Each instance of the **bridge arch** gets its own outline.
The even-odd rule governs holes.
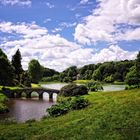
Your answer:
[[[51,89],[37,88],[21,88],[23,89],[18,89],[12,90],[8,89],[2,90],[2,94],[3,93],[9,97],[10,98],[19,98],[23,96],[24,93],[26,96],[26,98],[31,98],[33,93],[37,93],[35,94],[38,95],[39,98],[42,99],[44,94],[46,94],[46,92],[49,96],[49,100],[51,100],[58,95],[55,95],[59,93],[59,90]]]

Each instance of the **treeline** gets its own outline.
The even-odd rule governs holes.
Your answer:
[[[77,66],[72,66],[68,68],[59,74],[59,76],[55,76],[57,75],[54,76],[59,79],[56,79],[61,82],[71,82],[75,80],[92,80],[104,82],[108,83],[119,82],[125,82],[129,85],[135,85],[140,83],[140,52],[139,52],[136,60],[128,60],[113,62],[115,61],[109,62],[100,63],[96,64],[92,64],[86,65],[80,68],[75,67]],[[46,82],[49,78],[49,82],[55,78],[51,77],[48,77],[47,79],[46,77]]]
[[[22,58],[19,49],[16,52],[12,57],[12,60],[10,61],[5,53],[0,48],[0,85],[5,86],[25,86],[30,87],[31,85],[31,83],[39,83],[37,82],[41,81],[42,77],[48,77],[55,75],[53,74],[58,74],[58,72],[52,69],[46,68],[40,65],[40,63],[36,60],[34,59],[30,61],[28,66],[28,70],[23,70],[21,63]]]
[[[21,64],[21,59],[22,59],[20,51],[18,49],[16,52],[12,57],[11,63],[8,59],[5,53],[0,49],[0,85],[4,85],[5,86],[10,85],[31,86],[31,83],[37,83],[41,81],[46,82],[54,81],[65,82],[71,82],[75,80],[92,80],[104,82],[108,83],[119,82],[125,82],[129,85],[135,85],[140,83],[140,51],[138,54],[136,60],[129,60],[114,62],[115,61],[95,64],[92,64],[86,65],[80,68],[75,67],[77,66],[72,66],[60,73],[52,69],[46,68],[41,65],[40,65],[39,61],[34,59],[29,62],[28,66],[28,70],[24,71]]]

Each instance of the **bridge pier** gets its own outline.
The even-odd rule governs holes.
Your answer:
[[[31,98],[31,93],[33,92],[28,92],[30,93],[26,93],[26,98]]]
[[[43,93],[42,93],[40,94],[39,95],[39,99],[43,99]]]
[[[49,93],[49,100],[52,101],[53,99],[53,93]]]
[[[21,98],[22,93],[20,92],[16,92],[18,93],[14,93],[16,94],[15,97],[16,98]]]

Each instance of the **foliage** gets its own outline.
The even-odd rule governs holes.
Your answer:
[[[72,66],[68,68],[61,73],[60,74],[60,81],[63,82],[71,82],[75,80],[76,80],[77,76],[77,67],[76,66]]]
[[[132,66],[126,76],[126,84],[130,85],[128,86],[134,85],[138,85],[140,81],[140,80],[137,75],[136,66],[133,66],[133,68]]]
[[[72,110],[76,110],[84,108],[89,105],[89,104],[88,100],[83,98],[79,96],[71,98],[69,98],[66,100],[59,102],[59,104],[54,105],[47,109],[48,112],[50,116],[55,117],[68,113],[68,111]]]
[[[113,83],[114,81],[113,76],[111,75],[109,76],[108,76],[103,80],[107,83]]]
[[[55,75],[59,75],[59,72],[56,71],[52,69],[47,68],[43,68],[43,77],[51,77]]]
[[[54,105],[53,105],[49,108],[47,109],[47,113],[48,112],[50,116],[55,117],[65,114],[69,111],[69,106],[67,102],[61,102],[61,103]]]
[[[125,90],[129,90],[137,88],[140,88],[140,86],[138,85],[126,85]]]
[[[0,85],[8,86],[13,85],[14,73],[14,69],[8,59],[5,53],[0,49]]]
[[[90,81],[86,84],[86,85],[89,91],[96,91],[103,90],[103,88],[100,82],[96,81],[92,81],[94,80]]]
[[[73,111],[70,111],[66,114],[59,117],[50,117],[45,120],[35,122],[30,125],[25,123],[17,124],[6,125],[0,124],[0,140],[14,140],[26,139],[30,140],[34,139],[47,140],[45,139],[54,140],[97,140],[139,140],[140,138],[140,100],[140,89],[136,89],[132,90],[122,91],[110,92],[90,93],[84,97],[90,101],[90,106],[87,106],[85,109]]]
[[[33,83],[37,83],[42,79],[43,73],[43,68],[37,60],[34,59],[29,62],[28,70],[31,80]]]
[[[27,87],[31,87],[31,81],[28,71],[26,71],[22,73],[20,83],[25,86]]]
[[[83,85],[69,84],[61,88],[59,95],[66,96],[70,96],[83,95],[88,94],[88,90],[87,90],[86,86]]]
[[[140,50],[137,56],[136,63],[136,70],[137,76],[139,80],[139,84],[140,82]]]
[[[1,93],[0,94],[0,114],[5,113],[9,111],[7,106],[5,104],[8,100],[6,96]]]
[[[83,97],[78,96],[78,97],[71,98],[73,99],[70,101],[70,106],[72,110],[76,110],[84,108],[89,105],[89,101],[88,100],[83,98]]]
[[[50,77],[43,77],[41,80],[41,82],[48,82],[59,81],[59,75],[54,75]]]
[[[14,72],[16,76],[16,78],[20,83],[20,75],[21,75],[23,71],[21,63],[21,58],[22,60],[21,56],[21,52],[20,54],[19,48],[14,55],[12,57],[12,65],[14,68]]]

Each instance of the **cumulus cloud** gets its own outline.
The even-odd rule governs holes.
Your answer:
[[[80,43],[89,45],[98,41],[116,42],[117,41],[121,39],[117,36],[124,36],[123,39],[124,40],[135,40],[139,39],[138,37],[134,38],[135,34],[139,35],[140,37],[140,31],[136,26],[140,26],[140,1],[138,0],[118,0],[114,1],[110,0],[98,0],[99,4],[96,9],[93,10],[92,14],[84,18],[82,23],[80,23],[76,26],[74,35],[75,39],[76,40]],[[124,28],[124,24],[127,28],[127,26],[131,26],[131,29]],[[132,36],[127,35],[129,34],[128,33],[132,34]],[[125,36],[129,36],[130,37],[125,38]],[[134,28],[135,27],[135,31],[133,30]],[[118,27],[119,25],[119,29]]]
[[[112,45],[108,48],[105,48],[100,51],[100,52],[95,54],[93,58],[92,58],[95,63],[101,62],[112,61],[127,60],[134,60],[136,58],[137,52],[132,52],[126,51],[122,49],[117,45]]]
[[[84,48],[80,45],[74,42],[69,41],[58,34],[57,35],[53,35],[49,34],[47,29],[39,26],[33,22],[34,23],[20,23],[14,24],[11,22],[1,22],[0,25],[0,33],[7,33],[10,35],[17,34],[15,35],[20,35],[20,39],[13,39],[7,38],[7,41],[3,40],[0,45],[0,48],[4,49],[9,58],[15,53],[17,49],[20,49],[22,56],[22,64],[24,69],[27,69],[29,61],[32,59],[38,59],[40,63],[46,67],[52,68],[58,70],[58,71],[62,71],[68,67],[74,65],[80,67],[86,64],[96,63],[106,61],[118,60],[131,59],[135,59],[137,52],[129,52],[122,49],[118,46],[117,45],[113,45],[108,48],[104,49],[97,53],[93,48]]]
[[[29,23],[31,24],[26,23],[22,22],[24,23],[17,23],[16,25],[11,22],[1,22],[0,25],[0,31],[2,32],[9,33],[13,33],[20,34],[25,38],[31,38],[40,36],[44,35],[48,32],[46,28],[41,27],[35,24],[35,22]]]
[[[5,6],[8,5],[15,6],[13,5],[22,6],[31,6],[31,2],[32,4],[31,0],[0,0],[0,4],[5,5]]]

